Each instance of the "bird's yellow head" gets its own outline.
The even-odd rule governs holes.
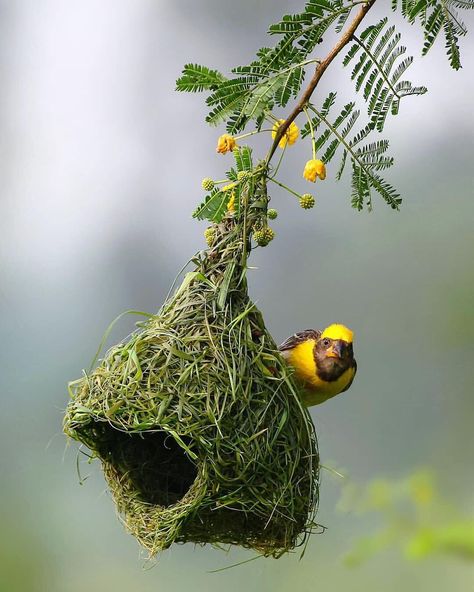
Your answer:
[[[352,331],[342,324],[332,324],[323,331],[317,343],[317,348],[319,355],[321,361],[323,358],[330,359],[352,359],[353,353],[353,341],[354,335]]]
[[[337,341],[341,340],[347,343],[353,343],[354,335],[352,331],[344,325],[340,324],[331,324],[322,332],[321,337],[322,339],[327,338],[332,340]]]

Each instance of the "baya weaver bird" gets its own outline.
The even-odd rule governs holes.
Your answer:
[[[353,355],[353,332],[342,324],[332,324],[323,331],[308,329],[293,335],[280,345],[279,350],[289,365],[294,368],[297,382],[301,387],[302,402],[307,406],[317,405],[345,391],[351,386],[357,369],[357,365]]]

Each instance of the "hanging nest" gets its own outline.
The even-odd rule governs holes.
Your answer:
[[[195,270],[187,274],[177,292],[165,302],[158,314],[151,316],[125,341],[112,348],[94,371],[71,384],[71,399],[65,417],[65,433],[86,445],[101,460],[105,477],[125,526],[152,555],[174,543],[237,544],[275,558],[303,543],[312,528],[318,499],[319,462],[315,430],[308,411],[301,405],[293,379],[264,323],[261,313],[249,299],[245,274],[249,242],[244,225],[228,214],[214,229],[213,246],[194,260]]]

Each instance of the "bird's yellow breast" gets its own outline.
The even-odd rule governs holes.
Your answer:
[[[313,351],[316,341],[313,339],[309,339],[297,345],[288,352],[288,361],[295,370],[295,374],[298,379],[305,383],[311,383],[316,380],[319,380],[316,374],[316,366],[314,358]]]
[[[333,381],[324,381],[318,376],[313,351],[315,344],[315,340],[310,339],[298,345],[289,351],[287,358],[289,363],[295,370],[296,379],[301,382],[303,387],[302,398],[305,405],[309,406],[321,403],[343,391],[352,380],[355,372],[355,368],[349,368],[337,379]]]

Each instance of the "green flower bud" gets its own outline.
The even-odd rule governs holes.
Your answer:
[[[201,185],[204,190],[206,191],[210,191],[214,188],[215,184],[214,180],[210,178],[204,178],[202,181]]]
[[[315,198],[310,194],[304,194],[300,197],[299,201],[300,205],[303,209],[310,209],[314,207],[315,203]]]
[[[275,209],[269,209],[267,213],[269,219],[273,220],[277,218],[278,214],[277,210]]]
[[[266,246],[274,239],[275,233],[270,227],[266,226],[259,230],[254,231],[253,236],[256,243],[260,246]]]
[[[214,227],[208,227],[204,232],[204,236],[207,244],[210,248],[212,246],[215,241],[216,237],[216,231]]]
[[[248,180],[251,176],[251,172],[249,171],[240,171],[237,173],[237,177],[238,181],[244,181]]]

